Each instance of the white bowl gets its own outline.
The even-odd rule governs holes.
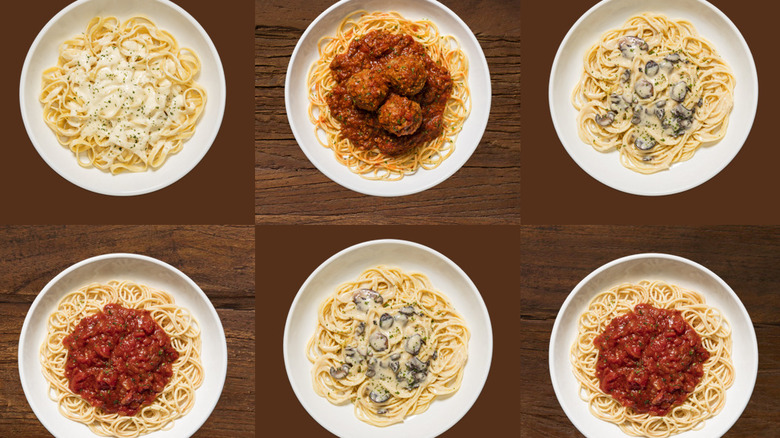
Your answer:
[[[342,0],[329,8],[313,21],[297,43],[288,67],[285,85],[285,100],[287,116],[295,138],[308,159],[324,174],[333,181],[347,188],[360,193],[377,196],[404,196],[428,189],[447,179],[463,166],[477,147],[487,124],[491,102],[491,86],[488,66],[481,48],[473,33],[461,19],[444,5],[432,0],[396,0],[389,3],[383,0]],[[407,18],[416,20],[426,18],[435,23],[442,35],[453,35],[459,42],[469,62],[468,83],[471,95],[471,112],[455,142],[455,151],[435,169],[429,170],[422,169],[397,181],[381,181],[367,180],[336,161],[332,150],[321,145],[315,134],[315,129],[308,117],[309,98],[306,86],[308,70],[319,57],[317,43],[323,37],[334,35],[339,24],[345,17],[358,10],[375,11],[395,11]]]
[[[69,292],[94,282],[107,282],[111,280],[128,280],[168,292],[174,297],[176,304],[189,310],[201,327],[202,363],[204,371],[204,383],[197,390],[193,409],[186,415],[176,420],[172,429],[165,431],[159,431],[143,436],[156,438],[189,436],[195,433],[211,414],[222,392],[227,370],[227,348],[222,324],[212,304],[202,290],[185,274],[168,264],[153,258],[141,255],[116,253],[97,256],[81,261],[64,270],[48,283],[37,296],[26,316],[19,339],[18,356],[19,372],[24,393],[34,413],[51,434],[57,437],[88,437],[97,436],[85,425],[65,418],[58,410],[58,405],[48,397],[48,384],[43,375],[38,352],[45,339],[47,319],[54,311],[60,299]]]
[[[50,20],[40,32],[30,47],[23,66],[20,82],[20,104],[23,121],[30,140],[46,163],[61,176],[72,183],[87,190],[107,195],[122,196],[140,195],[161,189],[179,180],[197,165],[210,148],[220,128],[225,107],[226,89],[224,74],[220,58],[209,36],[196,20],[178,5],[166,0],[139,0],[131,1],[93,0],[79,0],[67,6]],[[185,142],[181,151],[168,156],[166,161],[160,168],[143,172],[126,172],[114,175],[96,168],[84,168],[79,165],[74,154],[58,142],[56,136],[43,120],[43,108],[38,99],[41,91],[42,74],[45,69],[56,65],[60,46],[62,42],[84,32],[89,21],[92,17],[115,15],[122,21],[136,15],[147,16],[160,28],[170,32],[181,46],[193,49],[200,57],[202,68],[195,80],[206,89],[207,102],[193,136]]]
[[[733,346],[732,357],[735,373],[735,381],[727,391],[725,407],[719,414],[706,420],[703,429],[685,432],[674,436],[681,438],[703,438],[716,437],[725,434],[741,415],[751,396],[756,380],[758,364],[758,350],[756,337],[750,316],[733,290],[720,278],[710,270],[692,261],[672,255],[647,253],[624,257],[606,264],[592,272],[573,289],[559,311],[552,332],[549,350],[549,365],[551,378],[557,398],[567,416],[580,432],[589,437],[609,438],[626,436],[616,425],[598,419],[589,412],[588,404],[580,399],[577,381],[573,374],[569,354],[576,337],[578,319],[587,308],[589,302],[598,293],[625,282],[635,283],[641,280],[659,280],[701,293],[707,304],[720,310],[731,326]]]
[[[397,438],[432,437],[443,433],[463,417],[477,399],[487,378],[492,357],[492,330],[488,312],[476,286],[456,264],[441,254],[425,246],[403,240],[374,240],[355,245],[336,254],[319,266],[308,278],[297,293],[287,317],[283,342],[284,357],[287,374],[293,389],[300,402],[313,418],[329,431],[341,437]],[[468,357],[461,388],[450,396],[436,398],[425,413],[407,418],[401,423],[381,428],[364,423],[355,417],[353,403],[337,406],[314,393],[310,373],[312,366],[306,356],[306,346],[316,327],[318,306],[342,283],[354,280],[366,269],[377,265],[385,265],[422,273],[428,277],[435,288],[447,296],[456,310],[462,315],[471,333],[468,349]]]
[[[588,174],[605,185],[627,193],[649,196],[667,195],[688,190],[708,181],[729,164],[739,151],[747,138],[754,120],[758,99],[758,82],[755,64],[747,44],[737,28],[720,10],[703,0],[659,0],[649,3],[630,0],[604,0],[590,9],[572,26],[559,48],[552,67],[549,85],[549,104],[553,122],[561,142],[574,161]],[[625,168],[619,161],[619,152],[613,151],[606,153],[598,152],[579,138],[577,130],[577,112],[570,102],[570,96],[581,76],[585,52],[608,30],[618,28],[630,17],[643,12],[661,13],[673,19],[686,19],[693,23],[698,33],[713,44],[718,52],[731,67],[735,76],[734,104],[726,136],[714,145],[702,146],[690,160],[673,164],[669,170],[646,175]]]

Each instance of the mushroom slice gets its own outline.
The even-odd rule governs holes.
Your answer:
[[[359,351],[353,347],[345,347],[344,351],[345,363],[352,365],[356,365],[362,362],[364,359],[363,355],[361,355]]]
[[[376,374],[376,366],[377,362],[376,359],[372,359],[368,365],[365,375],[370,378],[374,377]]]
[[[637,149],[643,150],[650,150],[656,145],[656,141],[651,137],[644,137],[640,136],[635,139],[634,144]]]
[[[399,308],[399,312],[407,316],[410,316],[414,314],[415,312],[414,307],[410,305],[406,306],[405,306],[400,309]]]
[[[613,111],[608,111],[604,116],[598,115],[595,116],[595,120],[598,125],[604,127],[611,125],[614,121],[616,113]]]
[[[392,361],[391,363],[390,361],[389,367],[393,373],[397,373],[400,367],[400,365],[398,361]]]
[[[405,345],[405,351],[414,356],[414,355],[418,354],[421,348],[422,344],[422,337],[418,334],[414,334],[407,338]]]
[[[361,335],[364,333],[365,329],[365,322],[360,321],[355,330],[355,332],[357,335]]]
[[[671,111],[674,116],[681,119],[688,119],[692,118],[693,114],[693,110],[687,108],[679,102]]]
[[[395,317],[395,319],[403,328],[408,322],[408,317],[405,315],[401,313],[397,313]]]
[[[626,109],[630,103],[624,99],[621,95],[614,93],[609,96],[610,110],[617,112],[621,111]]]
[[[672,85],[669,92],[670,98],[678,102],[684,101],[688,91],[688,85],[683,81],[679,81]]]
[[[331,367],[329,371],[331,376],[335,379],[338,380],[344,379],[347,375],[349,371],[349,366],[345,364],[343,365],[337,369],[333,367]]]
[[[429,366],[424,362],[422,362],[419,358],[415,356],[407,363],[407,366],[411,369],[418,372],[424,372],[427,370],[427,366]]]
[[[386,350],[388,347],[388,338],[383,334],[379,332],[375,332],[370,335],[369,339],[369,343],[372,348],[376,351],[380,352]]]
[[[630,82],[631,72],[627,69],[623,71],[623,72],[621,75],[621,82],[626,83]]]
[[[380,404],[378,403],[383,403],[389,400],[392,396],[388,390],[383,387],[379,387],[381,388],[376,388],[371,390],[369,394],[369,399],[375,403]]]
[[[644,99],[652,97],[654,89],[651,82],[643,78],[636,82],[634,89],[635,92],[639,97]]]
[[[356,305],[357,309],[363,312],[367,312],[371,308],[377,305],[381,305],[383,303],[383,299],[381,295],[377,292],[373,290],[369,289],[360,289],[353,294],[353,301]]]
[[[618,41],[618,47],[624,57],[630,59],[634,58],[638,50],[647,51],[648,47],[647,43],[642,39],[635,36],[622,36]]]
[[[656,108],[654,111],[654,115],[659,119],[663,120],[663,119],[665,115],[665,109],[663,108]]]
[[[631,122],[632,124],[637,125],[640,123],[641,123],[641,111],[635,111],[632,117]]]
[[[380,316],[379,325],[381,329],[387,330],[391,328],[394,322],[394,318],[389,314],[388,313],[384,313]]]
[[[672,53],[670,54],[665,56],[664,59],[665,60],[670,62],[673,63],[679,62],[681,59],[680,54],[678,53]]]
[[[650,60],[645,65],[645,73],[648,77],[652,77],[654,76],[659,72],[660,68],[658,64],[654,61]]]

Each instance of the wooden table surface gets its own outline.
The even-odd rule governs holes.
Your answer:
[[[759,346],[759,368],[754,392],[746,410],[725,437],[777,437],[780,429],[780,308],[780,296],[777,289],[780,279],[780,232],[778,228],[742,227],[607,227],[599,226],[549,227],[523,227],[521,234],[522,249],[521,284],[521,370],[520,435],[524,437],[582,437],[564,414],[554,394],[548,367],[548,349],[551,331],[558,311],[570,291],[589,273],[607,262],[631,254],[646,252],[663,252],[687,258],[704,265],[724,280],[738,295],[752,318]]]
[[[254,246],[254,227],[184,226],[157,227],[141,226],[20,226],[16,227],[0,227],[0,260],[4,261],[0,274],[0,437],[36,437],[49,435],[32,411],[24,395],[19,378],[17,348],[20,333],[25,316],[37,294],[57,274],[78,261],[101,254],[117,252],[139,253],[160,259],[178,268],[191,278],[208,296],[219,314],[226,335],[228,351],[228,370],[223,392],[213,413],[195,436],[206,437],[253,437],[255,433],[255,407]]]
[[[290,57],[299,38],[312,21],[334,2],[330,0],[256,0],[255,58],[256,62],[256,108],[255,127],[256,163],[255,219],[258,224],[334,223],[345,224],[506,224],[519,223],[520,151],[520,1],[445,0],[441,1],[464,20],[477,37],[489,64],[492,86],[492,104],[489,122],[479,147],[463,168],[446,181],[435,187],[418,194],[397,198],[381,198],[358,194],[340,186],[318,171],[299,148],[287,121],[284,99],[284,81]]]

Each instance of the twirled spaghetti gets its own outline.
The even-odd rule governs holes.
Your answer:
[[[134,17],[122,22],[117,17],[94,17],[87,25],[86,32],[64,42],[60,47],[57,65],[44,71],[40,98],[45,122],[55,133],[59,142],[71,150],[82,167],[96,167],[114,174],[124,171],[138,172],[160,167],[169,155],[177,153],[193,134],[206,102],[206,91],[194,81],[202,66],[195,51],[180,47],[174,37],[145,17]]]
[[[49,385],[49,397],[58,404],[59,412],[67,418],[87,425],[93,433],[103,436],[133,437],[159,430],[167,430],[173,427],[174,420],[188,413],[194,405],[195,391],[203,382],[204,374],[201,362],[201,349],[200,328],[197,322],[187,310],[176,305],[173,298],[166,292],[154,289],[127,281],[111,281],[106,284],[94,283],[69,293],[59,302],[55,311],[48,319],[46,338],[40,349],[40,358],[43,374]],[[178,356],[172,366],[172,375],[169,382],[150,405],[142,407],[136,415],[130,416],[114,413],[110,414],[100,408],[96,408],[83,398],[70,391],[65,369],[69,351],[62,341],[74,331],[81,320],[99,313],[106,305],[112,303],[118,304],[126,308],[146,310],[167,335]]]
[[[731,70],[710,42],[699,35],[693,25],[685,20],[672,20],[661,14],[644,13],[630,18],[621,28],[608,31],[585,53],[583,74],[572,93],[572,104],[579,111],[577,121],[580,138],[599,152],[619,151],[621,163],[627,168],[640,173],[648,174],[667,169],[674,163],[690,159],[702,145],[716,142],[725,136],[733,103],[735,79]]]
[[[570,353],[573,372],[579,383],[579,393],[581,398],[588,403],[590,412],[599,419],[616,424],[629,436],[665,437],[685,431],[703,428],[705,420],[719,413],[725,405],[726,391],[734,382],[734,370],[731,358],[731,327],[718,310],[707,305],[703,297],[699,293],[661,282],[642,281],[637,284],[622,284],[597,294],[591,301],[579,320],[577,336]],[[664,416],[639,413],[635,409],[622,406],[617,400],[601,391],[596,369],[599,353],[594,341],[607,327],[612,320],[631,311],[639,304],[644,303],[662,309],[673,309],[679,311],[684,319],[701,338],[701,344],[710,356],[703,364],[702,380],[680,405],[674,407]]]
[[[355,415],[362,421],[377,426],[385,426],[401,422],[408,416],[425,412],[435,397],[456,392],[460,387],[467,358],[470,333],[463,320],[444,295],[435,290],[426,276],[418,273],[407,274],[396,268],[379,266],[365,270],[356,280],[343,284],[319,306],[317,327],[307,346],[307,356],[313,364],[312,377],[315,392],[335,404],[354,403]]]
[[[441,35],[436,25],[428,20],[410,20],[395,12],[375,12],[357,11],[344,19],[339,25],[335,35],[322,38],[318,43],[319,59],[311,66],[307,78],[307,89],[309,93],[309,119],[315,126],[315,134],[322,145],[333,150],[335,158],[353,172],[367,179],[382,180],[398,180],[421,169],[434,169],[453,153],[456,139],[471,108],[468,84],[468,60],[454,37]],[[452,84],[450,97],[444,101],[442,115],[426,115],[426,88],[410,98],[423,106],[423,126],[433,126],[426,123],[426,116],[435,122],[435,137],[425,135],[418,144],[397,154],[383,153],[379,148],[357,143],[344,134],[346,120],[333,114],[335,110],[329,107],[329,98],[339,83],[331,70],[332,61],[339,55],[347,52],[352,44],[372,32],[394,35],[409,35],[412,39],[412,44],[421,44],[425,54],[433,62],[428,68],[444,68],[449,74]],[[353,134],[352,138],[363,137],[367,139],[383,135],[374,124],[362,122],[367,128],[366,132]],[[425,88],[441,86],[441,80],[429,80]],[[377,61],[373,59],[371,66],[377,69]],[[357,118],[367,113],[357,111]]]

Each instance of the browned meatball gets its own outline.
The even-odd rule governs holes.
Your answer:
[[[419,104],[405,97],[395,94],[391,94],[379,110],[378,117],[379,124],[387,131],[397,136],[401,136],[413,134],[419,127],[422,121],[422,112]]]
[[[376,111],[385,99],[388,93],[388,86],[386,78],[382,75],[370,69],[365,69],[351,76],[345,85],[347,92],[352,98],[353,103],[359,108],[369,111]]]
[[[390,60],[387,64],[384,72],[394,91],[399,94],[406,96],[412,96],[420,92],[426,83],[427,75],[423,62],[413,57],[407,55],[403,55]]]

